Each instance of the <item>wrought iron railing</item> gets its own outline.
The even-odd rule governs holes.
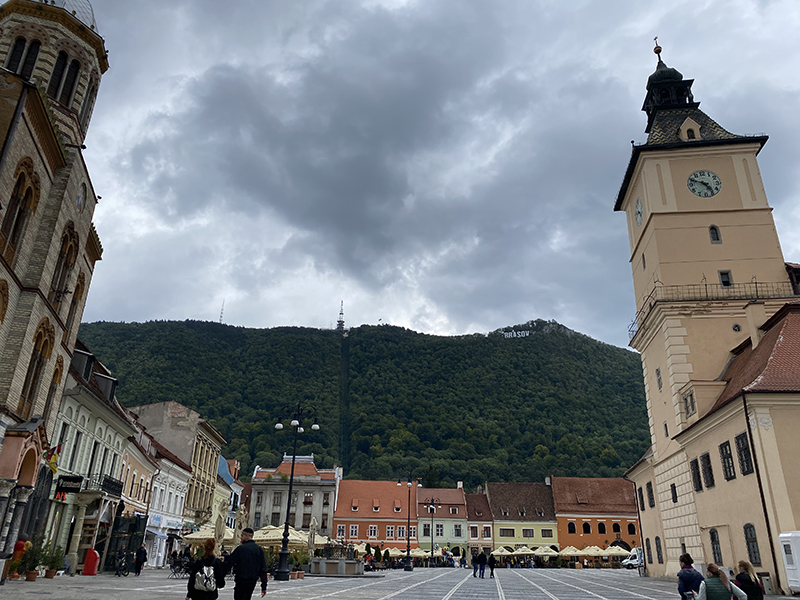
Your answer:
[[[754,281],[749,283],[726,285],[705,283],[682,285],[657,285],[645,299],[642,305],[628,329],[629,335],[629,341],[633,339],[657,302],[662,301],[707,301],[730,300],[746,300],[793,297],[795,293],[790,282],[769,282],[765,283]]]
[[[121,496],[123,484],[123,482],[106,474],[93,474],[84,478],[83,483],[83,491],[101,491],[113,496]]]

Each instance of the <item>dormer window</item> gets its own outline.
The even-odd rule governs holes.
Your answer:
[[[687,139],[693,140],[696,139],[695,133],[694,129],[690,129],[687,129]]]
[[[501,512],[502,516],[509,516],[509,509],[507,508],[501,508]]]
[[[538,517],[544,517],[544,513],[543,509],[539,508],[536,508],[535,511]]]
[[[519,507],[518,510],[518,515],[522,517],[525,517],[526,515],[526,511],[524,507]]]
[[[683,142],[698,141],[702,139],[700,131],[701,127],[695,120],[690,117],[687,117],[679,129],[678,136]]]
[[[351,504],[351,509],[353,512],[357,512],[358,510],[358,499],[353,498]]]
[[[379,512],[380,510],[380,503],[378,499],[374,499],[373,502],[373,511],[375,512]]]
[[[458,514],[458,507],[450,507],[450,514]]]

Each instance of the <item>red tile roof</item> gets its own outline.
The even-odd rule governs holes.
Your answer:
[[[486,493],[495,521],[526,521],[530,522],[547,521],[555,521],[555,513],[551,486],[541,483],[533,483],[511,482],[503,483],[487,482],[486,487]],[[508,514],[503,514],[504,510]]]
[[[733,351],[735,355],[720,379],[728,383],[708,414],[712,413],[734,399],[747,392],[800,392],[800,302],[785,305],[761,327],[766,332],[756,348],[748,340]]]
[[[463,488],[418,488],[417,514],[422,515],[428,514],[428,510],[425,507],[425,500],[435,499],[443,508],[435,513],[440,517],[458,519],[466,519],[466,500]],[[455,514],[451,514],[450,507],[457,507],[459,511]]]
[[[408,489],[405,481],[399,486],[393,481],[342,480],[339,484],[338,499],[334,518],[340,519],[355,518],[396,519],[408,518]],[[416,514],[413,509],[416,504],[418,496],[418,490],[415,485],[411,490],[412,516],[416,520]],[[351,509],[357,507],[357,512]],[[376,505],[378,510],[373,510]],[[399,507],[399,511],[394,510]]]
[[[294,471],[294,476],[318,476],[324,480],[334,480],[336,475],[336,469],[317,469],[314,463],[309,460],[298,461],[295,462]],[[285,457],[276,469],[259,468],[255,473],[253,479],[266,479],[270,476],[274,477],[283,475],[290,476],[292,467],[291,457]]]
[[[479,521],[492,522],[492,515],[488,500],[485,494],[466,494],[466,500],[468,515],[468,519],[471,521]]]
[[[565,513],[619,515],[637,515],[636,502],[633,483],[621,478],[596,478],[552,477],[552,487],[555,510],[557,514]]]

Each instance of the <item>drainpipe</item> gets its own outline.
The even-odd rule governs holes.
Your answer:
[[[775,569],[775,580],[777,589],[782,589],[780,581],[780,567],[776,555],[774,547],[772,530],[768,514],[767,505],[764,494],[762,480],[754,442],[753,434],[748,413],[748,407],[746,399],[746,394],[742,393],[742,397],[744,414],[746,422],[749,442],[752,449],[751,453],[757,479],[762,509],[764,515],[767,532],[770,551]]]

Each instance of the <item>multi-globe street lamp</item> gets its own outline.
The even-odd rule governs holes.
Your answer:
[[[431,517],[430,533],[431,537],[431,548],[430,552],[431,554],[429,566],[433,566],[434,558],[434,517],[435,513],[434,504],[438,510],[442,508],[440,499],[435,497],[425,498],[423,502],[424,508],[430,513]]]
[[[404,571],[413,571],[413,567],[412,560],[410,556],[410,530],[411,490],[416,480],[417,488],[422,488],[420,478],[414,479],[411,473],[409,473],[407,484],[408,490],[408,500],[407,523],[406,533],[407,551],[404,561]],[[398,479],[397,486],[401,486],[403,481],[399,480]]]
[[[297,452],[297,446],[298,434],[305,432],[302,424],[303,418],[314,418],[311,430],[318,431],[320,427],[316,415],[316,408],[312,406],[303,406],[298,402],[295,407],[290,424],[294,429],[294,436],[291,468],[287,501],[285,524],[281,548],[279,552],[279,564],[275,574],[275,580],[286,581],[290,579],[288,542],[289,538],[290,516],[294,471]],[[276,430],[284,429],[281,417],[275,425]],[[290,407],[286,406],[283,410],[288,413]]]

